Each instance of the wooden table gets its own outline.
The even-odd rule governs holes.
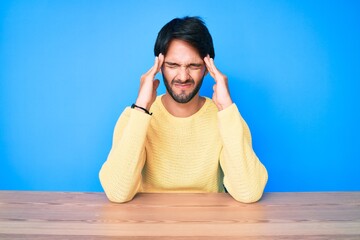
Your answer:
[[[44,192],[0,191],[0,239],[120,239],[183,239],[187,238],[198,239],[344,239],[360,239],[360,192],[294,193],[265,193],[261,201],[253,204],[244,204],[237,202],[226,194],[138,194],[133,201],[123,204],[117,204],[109,202],[103,193]]]

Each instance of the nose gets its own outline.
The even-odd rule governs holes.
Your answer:
[[[185,81],[189,79],[189,71],[187,67],[183,66],[182,65],[179,69],[178,75],[178,79],[182,81]]]

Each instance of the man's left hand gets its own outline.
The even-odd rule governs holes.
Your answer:
[[[213,94],[212,99],[218,108],[219,112],[220,111],[228,107],[233,103],[231,98],[230,95],[228,85],[228,81],[227,77],[218,70],[215,65],[214,62],[213,58],[211,58],[208,54],[204,59],[207,69],[212,77],[214,78],[215,82],[214,86],[213,87]]]

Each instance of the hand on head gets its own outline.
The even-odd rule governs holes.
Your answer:
[[[215,83],[213,86],[213,94],[212,98],[217,107],[218,107],[219,111],[224,109],[228,107],[233,103],[231,98],[230,95],[228,85],[228,81],[227,77],[218,70],[214,63],[214,59],[207,55],[204,59],[204,61],[206,65],[208,71],[215,81]]]
[[[164,57],[161,53],[159,56],[155,58],[154,64],[141,78],[139,93],[136,101],[136,105],[143,107],[149,110],[151,106],[155,100],[157,95],[157,89],[160,83],[159,79],[155,79],[156,74],[159,72],[164,61]],[[215,81],[215,83],[213,86],[213,94],[212,98],[214,102],[220,111],[228,107],[233,103],[230,94],[228,84],[228,78],[218,70],[214,63],[214,59],[207,55],[204,59],[205,64],[208,71]]]
[[[151,106],[155,100],[157,95],[157,89],[160,83],[159,79],[155,79],[156,74],[159,72],[164,61],[164,56],[160,53],[159,56],[155,57],[155,61],[154,64],[145,74],[141,76],[140,87],[138,95],[136,102],[136,105],[140,106],[149,110]]]

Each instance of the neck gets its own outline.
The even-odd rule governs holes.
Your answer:
[[[168,112],[172,115],[176,117],[181,117],[183,118],[192,116],[194,114],[199,111],[204,104],[205,102],[205,98],[201,97],[200,97],[198,93],[190,102],[186,103],[179,103],[174,100],[168,93],[164,94],[161,99],[164,106]]]

